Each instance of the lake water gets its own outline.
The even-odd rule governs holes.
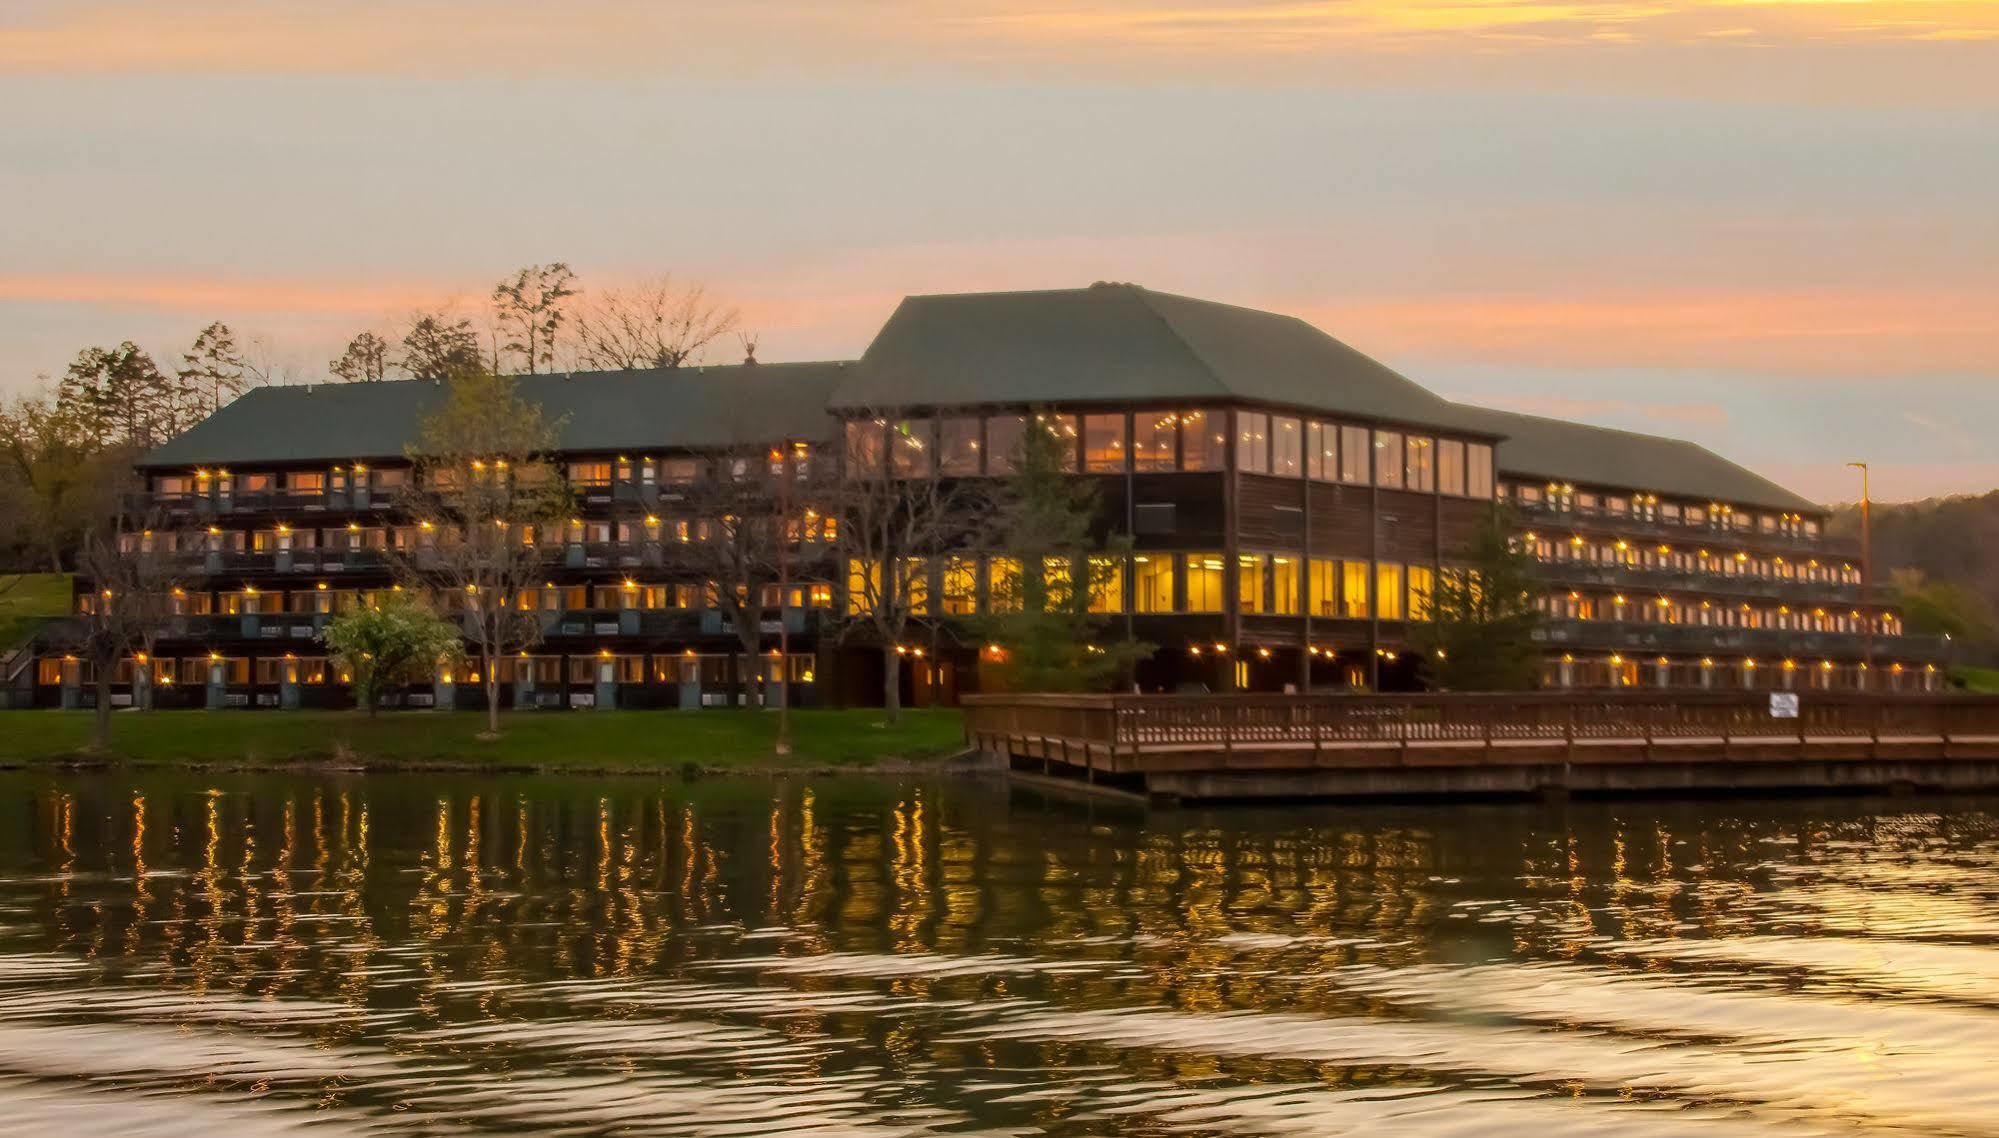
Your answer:
[[[1999,800],[1894,799],[1260,808],[1150,813],[1049,801],[984,781],[659,782],[647,779],[97,775],[63,777],[0,774],[0,1132],[61,1135],[342,1133],[1296,1135],[1999,1135]]]

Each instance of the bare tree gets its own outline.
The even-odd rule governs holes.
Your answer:
[[[80,650],[92,667],[95,704],[91,751],[102,752],[110,745],[111,689],[118,666],[130,655],[146,668],[156,667],[154,647],[177,619],[175,592],[185,584],[188,566],[177,550],[178,544],[164,532],[148,528],[143,519],[119,510],[112,521],[86,535],[78,566],[90,589],[83,606]]]
[[[600,291],[578,315],[579,361],[582,367],[599,370],[669,369],[700,362],[703,353],[719,339],[736,329],[739,318],[736,308],[715,302],[701,285],[679,285],[666,275],[626,289]]]
[[[331,375],[344,382],[380,382],[386,379],[390,364],[388,343],[371,331],[362,331],[349,342],[341,357],[329,362],[328,369]]]
[[[739,673],[747,706],[761,706],[765,695],[759,681],[764,620],[770,615],[765,594],[778,584],[779,541],[791,540],[780,512],[780,481],[792,467],[780,447],[746,444],[713,459],[708,475],[683,489],[684,508],[690,512],[690,540],[680,548],[683,563],[702,578],[711,603],[729,619],[739,642]]]
[[[474,372],[449,379],[446,402],[421,423],[418,443],[410,450],[415,472],[401,503],[416,526],[416,541],[394,554],[396,571],[406,580],[461,600],[465,638],[477,658],[486,698],[488,739],[499,736],[499,661],[536,643],[543,632],[537,614],[520,608],[521,594],[542,582],[551,559],[547,537],[567,519],[570,501],[565,485],[549,462],[560,426],[545,420],[539,405],[521,398],[512,378]]]
[[[564,262],[526,266],[496,285],[491,295],[499,332],[507,338],[500,347],[517,358],[526,374],[536,374],[553,366],[557,336],[567,315],[565,302],[576,294],[574,274]]]
[[[931,623],[942,599],[931,595],[930,580],[938,559],[976,544],[990,514],[987,490],[973,481],[943,478],[926,448],[903,437],[890,451],[899,412],[885,410],[864,414],[850,424],[841,478],[829,501],[838,523],[838,546],[846,576],[844,631],[871,639],[882,653],[885,719],[893,726],[900,718],[900,669],[910,629]]]

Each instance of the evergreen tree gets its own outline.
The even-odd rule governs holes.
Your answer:
[[[58,404],[80,417],[89,438],[99,446],[127,446],[145,448],[158,445],[176,432],[175,389],[148,354],[128,340],[113,349],[89,348],[82,351],[66,371],[58,387]]]
[[[402,366],[412,379],[439,382],[461,375],[480,373],[483,369],[478,339],[467,320],[450,321],[444,314],[426,314],[417,318],[403,340]]]
[[[1497,510],[1479,526],[1459,565],[1442,568],[1437,574],[1429,603],[1430,620],[1418,628],[1417,639],[1422,648],[1426,678],[1434,689],[1463,692],[1528,690],[1537,685],[1540,674],[1540,651],[1534,637],[1541,618],[1533,599],[1542,588],[1530,556],[1514,543],[1511,521]]]
[[[509,339],[501,347],[516,356],[524,372],[531,375],[553,367],[556,338],[567,316],[566,301],[576,294],[574,274],[564,262],[527,266],[496,285],[491,297],[500,328]]]
[[[215,322],[202,329],[188,352],[182,356],[183,364],[175,375],[179,381],[174,400],[179,427],[183,429],[220,408],[225,402],[241,395],[248,385],[248,368],[232,330],[223,322]]]
[[[1135,662],[1151,654],[1153,646],[1123,639],[1104,643],[1104,615],[1091,611],[1123,587],[1119,567],[1128,561],[1131,541],[1125,536],[1098,543],[1092,533],[1100,496],[1095,482],[1072,475],[1067,455],[1075,440],[1057,433],[1054,420],[1035,416],[1025,434],[1011,476],[999,493],[996,552],[989,588],[988,612],[979,624],[986,640],[1001,647],[998,666],[1008,686],[1021,691],[1089,691],[1106,689]]]
[[[329,362],[328,368],[331,375],[344,382],[380,382],[386,379],[389,366],[389,343],[370,331],[362,331],[350,341],[341,357]]]

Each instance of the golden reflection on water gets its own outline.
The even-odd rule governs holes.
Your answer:
[[[1429,1133],[1456,1126],[1500,1133],[1999,1133],[1999,1093],[1982,1072],[1999,1029],[1999,826],[1987,802],[1842,801],[1328,808],[1139,814],[1041,801],[983,783],[702,783],[661,787],[592,780],[248,777],[200,786],[168,774],[125,780],[0,775],[13,823],[0,829],[0,1109],[42,1110],[53,1089],[181,1098],[216,1131],[264,1132],[276,1112],[315,1112],[391,1133],[447,1116],[487,1130],[753,1132],[785,1125],[881,1132],[1136,1134]],[[178,1031],[186,1054],[154,1045],[154,1028]]]

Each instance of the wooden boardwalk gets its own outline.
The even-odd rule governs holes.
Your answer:
[[[964,699],[968,742],[1007,759],[1012,770],[1119,792],[1173,798],[1296,797],[1578,791],[1881,787],[1999,788],[1999,699],[1959,696],[1883,696],[1798,692],[1795,717],[1774,715],[1770,693],[1657,692],[1604,694],[1215,696],[989,695]]]

